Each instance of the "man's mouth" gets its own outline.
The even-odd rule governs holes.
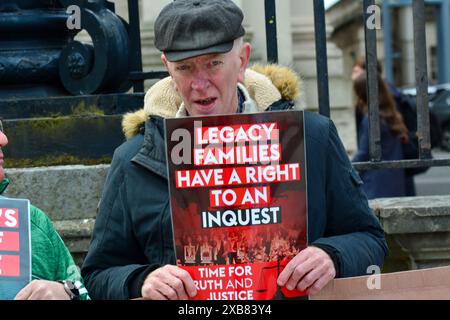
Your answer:
[[[208,106],[215,102],[218,99],[216,98],[206,98],[208,99],[203,99],[195,100],[194,102],[197,104],[204,106]]]

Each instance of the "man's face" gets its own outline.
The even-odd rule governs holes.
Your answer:
[[[6,136],[3,132],[3,129],[2,124],[0,119],[0,182],[3,180],[5,175],[3,166],[4,164],[4,159],[3,153],[1,148],[7,145],[8,141]]]
[[[249,44],[243,44],[242,47],[233,48],[230,52],[223,54],[210,54],[196,57],[176,62],[169,62],[163,54],[162,59],[172,78],[175,84],[176,89],[181,96],[185,105],[186,109],[190,116],[198,116],[220,114],[231,114],[236,112],[238,104],[237,93],[237,82],[244,82],[244,73],[249,61],[251,48]]]

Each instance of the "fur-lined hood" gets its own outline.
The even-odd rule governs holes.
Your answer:
[[[300,97],[301,91],[301,80],[294,71],[288,68],[277,65],[269,65],[265,66],[255,65],[246,71],[245,76],[245,85],[251,97],[256,103],[258,110],[262,112],[275,102],[281,99],[292,101],[296,100]],[[144,108],[138,111],[126,114],[123,119],[122,124],[123,132],[128,140],[139,133],[139,129],[146,120],[151,116],[156,115],[165,118],[175,117],[178,110],[182,103],[182,99],[174,88],[171,77],[167,77],[154,84],[147,92],[144,99]]]

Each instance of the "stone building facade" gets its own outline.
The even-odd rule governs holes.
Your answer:
[[[397,86],[403,88],[415,87],[414,35],[413,30],[413,13],[412,6],[407,4],[387,9],[381,0],[377,0],[376,3],[380,9],[382,15],[389,14],[391,23],[392,69],[392,82]],[[363,19],[363,1],[341,0],[327,10],[327,21],[333,28],[333,32],[329,39],[342,51],[346,78],[349,82],[352,68],[356,59],[365,55]],[[436,84],[438,80],[438,66],[437,59],[438,31],[437,18],[440,8],[436,6],[426,5],[426,28],[428,76],[430,84]],[[385,62],[384,21],[382,21],[381,30],[377,31],[377,56],[380,61]]]

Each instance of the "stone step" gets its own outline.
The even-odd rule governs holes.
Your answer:
[[[59,166],[15,169],[7,168],[6,173],[11,182],[5,193],[6,197],[29,199],[32,204],[45,212],[52,221],[66,221],[91,219],[95,218],[104,183],[110,165],[101,165],[89,166],[77,165],[75,166]],[[78,235],[79,230],[75,228],[74,235]]]
[[[55,229],[59,234],[63,238],[68,239],[91,238],[92,233],[95,222],[94,217],[89,219],[64,220],[57,221],[53,221],[53,225]]]
[[[72,220],[54,221],[53,224],[55,229],[61,237],[67,247],[71,253],[74,259],[77,266],[81,267],[89,248],[91,237],[95,222],[95,219],[83,219],[81,220]]]

